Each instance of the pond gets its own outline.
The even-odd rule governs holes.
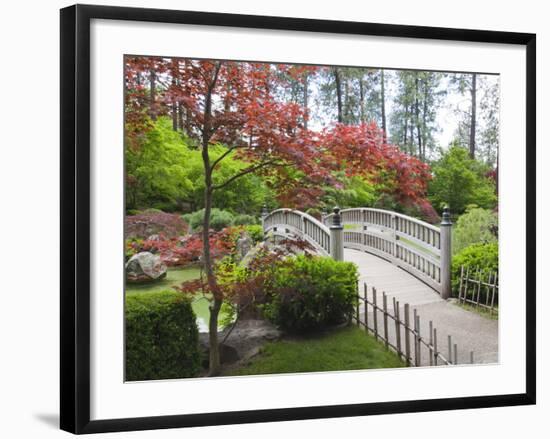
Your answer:
[[[169,268],[165,278],[154,282],[142,284],[126,284],[126,294],[135,294],[156,292],[160,292],[181,284],[185,281],[199,278],[201,271],[197,268]],[[197,317],[197,325],[200,332],[208,332],[209,308],[209,301],[201,295],[198,295],[192,299],[192,307]],[[220,311],[219,319],[220,321],[226,316]],[[222,329],[221,324],[218,329]]]

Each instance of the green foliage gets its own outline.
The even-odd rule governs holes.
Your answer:
[[[258,224],[251,224],[245,226],[245,230],[250,236],[254,243],[255,244],[264,240],[264,233],[262,225]]]
[[[265,200],[271,197],[270,193],[264,181],[259,175],[249,174],[235,180],[226,186],[213,192],[213,205],[221,209],[226,209],[238,212],[254,214],[260,212]],[[196,208],[204,205],[204,165],[199,151],[193,151],[187,165],[188,178],[195,183],[189,195],[190,205]],[[214,186],[222,184],[248,166],[245,162],[234,157],[234,154],[228,154],[216,167],[212,177]],[[210,158],[212,162],[228,150],[222,145],[211,145],[209,148]]]
[[[178,133],[172,130],[170,118],[159,118],[151,130],[146,132],[139,148],[126,147],[125,159],[126,169],[126,191],[127,209],[135,209],[142,206],[162,208],[168,210],[174,210],[179,202],[186,199],[193,187],[193,182],[189,177],[187,165],[192,154]]]
[[[256,217],[252,215],[244,214],[238,214],[240,215],[236,215],[233,221],[233,225],[237,226],[238,225],[254,225],[258,223],[258,221]]]
[[[198,341],[198,331],[196,323],[196,317],[192,309],[190,301],[177,292],[167,290],[160,293],[146,293],[126,296],[125,310],[126,340],[126,381],[184,378],[196,376],[200,368],[200,355]]]
[[[233,224],[234,218],[233,214],[231,212],[216,208],[212,208],[211,212],[210,221],[210,228],[218,231],[230,226]],[[204,216],[204,209],[202,209],[189,214],[182,215],[182,218],[187,221],[193,231],[197,231],[202,229]]]
[[[127,145],[125,154],[126,164],[126,208],[133,211],[145,207],[157,208],[168,212],[195,209],[204,205],[204,167],[200,151],[190,144],[189,140],[172,129],[172,120],[166,117],[159,117],[150,130],[145,133],[139,143],[139,147]],[[213,204],[219,208],[254,214],[260,211],[263,204],[271,195],[266,183],[260,176],[250,174],[239,178],[222,189],[214,191]],[[216,166],[213,176],[214,185],[221,184],[249,165],[243,161],[230,154]],[[222,145],[210,145],[210,156],[212,161],[228,150]]]
[[[342,188],[337,188],[332,185],[324,188],[325,194],[322,199],[326,211],[332,211],[333,206],[338,206],[342,208],[348,208],[372,206],[380,196],[380,189],[359,176],[348,177],[340,176],[342,184]]]
[[[319,329],[328,325],[341,323],[350,318],[353,312],[356,301],[358,274],[355,264],[347,262],[336,261],[328,257],[309,257],[301,255],[286,260],[275,269],[268,294],[267,302],[264,306],[265,315],[276,324],[289,331],[303,331]]]
[[[231,371],[229,375],[254,375],[280,373],[290,373],[372,369],[404,367],[405,363],[393,352],[387,349],[371,335],[366,335],[364,330],[354,326],[341,329],[312,337],[304,337],[299,339],[278,341],[265,345],[257,356],[253,357],[249,363],[242,367]]]
[[[458,292],[460,278],[461,268],[463,265],[465,270],[469,269],[470,276],[478,272],[482,276],[487,277],[490,273],[494,273],[498,272],[498,242],[490,243],[479,243],[471,245],[463,249],[452,258],[452,287],[455,294]]]
[[[429,186],[429,199],[437,211],[447,204],[454,215],[463,213],[468,205],[474,204],[480,207],[490,209],[495,207],[497,199],[494,183],[486,175],[489,170],[484,164],[470,158],[467,150],[459,146],[453,146],[432,166],[434,177]]]
[[[452,248],[453,254],[457,254],[466,247],[472,244],[479,243],[487,243],[496,242],[497,238],[491,230],[498,225],[498,219],[496,214],[489,210],[475,207],[469,207],[465,213],[459,217],[453,229],[452,240]]]

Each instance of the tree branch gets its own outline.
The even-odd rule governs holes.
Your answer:
[[[218,164],[232,152],[237,149],[240,148],[244,147],[244,145],[236,145],[231,147],[215,160],[214,161],[211,166],[211,172],[213,171]]]
[[[224,182],[220,184],[212,186],[212,190],[220,189],[228,185],[237,179],[243,176],[251,173],[268,166],[280,166],[285,165],[281,162],[279,162],[275,159],[263,162],[244,169],[240,172],[234,175],[228,179]]]

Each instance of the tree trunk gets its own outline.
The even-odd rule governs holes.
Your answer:
[[[351,108],[350,101],[349,84],[349,80],[348,78],[344,78],[344,109],[343,122],[347,124],[351,123],[350,122],[350,106]]]
[[[414,137],[414,126],[412,118],[412,102],[411,104],[411,113],[410,111],[411,119],[409,125],[410,148],[410,155],[415,155],[420,152],[415,152]]]
[[[428,81],[429,80],[425,79],[424,84],[424,97],[423,108],[422,119],[423,135],[422,139],[424,150],[424,156],[426,156],[426,151],[427,137],[428,139],[427,132],[427,123],[428,101]]]
[[[405,105],[404,120],[403,140],[403,145],[406,152],[407,150],[407,142],[408,118],[408,114],[409,110],[408,109],[408,105]]]
[[[215,278],[213,264],[210,249],[209,234],[213,189],[212,172],[209,155],[209,143],[211,136],[211,119],[212,93],[216,83],[220,65],[218,65],[206,96],[204,111],[204,119],[202,139],[202,157],[205,174],[204,178],[205,184],[205,190],[204,194],[205,198],[203,224],[203,261],[209,290],[213,297],[210,307],[209,330],[209,376],[214,376],[219,374],[221,365],[220,361],[217,326],[219,313],[223,299]]]
[[[174,131],[178,131],[178,112],[177,103],[175,97],[172,97],[171,112],[172,110],[172,127]],[[174,89],[177,87],[177,81],[175,76],[173,76],[172,79],[172,85]]]
[[[476,96],[477,78],[477,74],[472,74],[471,97],[471,110],[470,131],[469,148],[469,152],[471,159],[475,158],[475,150],[476,146],[475,144],[476,122]]]
[[[309,93],[309,75],[306,73],[304,77],[304,91],[303,95],[304,117],[304,129],[307,130],[308,128],[308,121],[309,113],[308,109]]]
[[[333,70],[334,77],[337,96],[337,106],[338,122],[341,123],[343,122],[342,105],[342,99],[341,80],[339,71],[337,67],[336,66]]]
[[[150,85],[150,118],[154,121],[156,121],[157,117],[156,106],[156,74],[155,72],[152,68],[149,73]]]
[[[420,116],[419,101],[418,97],[419,93],[419,82],[418,73],[415,73],[415,114],[417,134],[417,138],[419,158],[424,161],[424,153],[422,147],[423,147],[422,142],[422,132],[420,124]]]
[[[363,123],[365,122],[365,118],[364,99],[364,84],[362,76],[359,80],[360,101],[360,122]]]
[[[387,136],[386,118],[385,99],[385,84],[384,69],[381,69],[381,109],[382,129],[385,140]]]

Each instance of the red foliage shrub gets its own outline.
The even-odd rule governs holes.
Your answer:
[[[146,239],[154,235],[161,234],[167,238],[173,238],[178,237],[187,233],[188,227],[187,223],[182,219],[180,215],[161,212],[144,212],[137,215],[127,215],[125,218],[125,239],[131,238]]]

